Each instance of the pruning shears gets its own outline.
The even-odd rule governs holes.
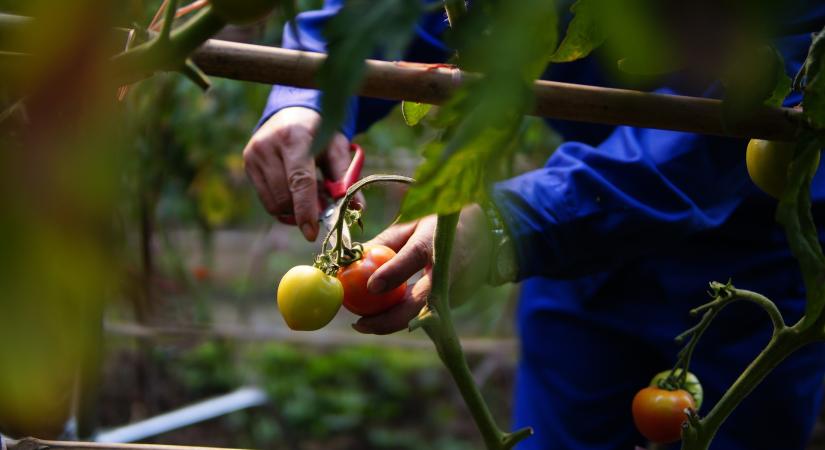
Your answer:
[[[350,143],[350,150],[353,154],[353,158],[348,168],[342,178],[336,181],[328,180],[324,180],[318,191],[318,205],[321,212],[319,220],[328,232],[337,220],[337,214],[339,203],[346,195],[348,189],[360,179],[365,157],[364,151],[358,144]],[[296,224],[294,215],[280,215],[276,218],[282,223],[292,225]],[[344,234],[345,234],[344,240],[349,241],[348,231],[345,226]]]

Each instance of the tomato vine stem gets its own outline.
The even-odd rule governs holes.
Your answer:
[[[693,310],[693,314],[706,311],[700,323],[688,330],[676,339],[691,337],[691,341],[680,353],[677,365],[687,369],[695,345],[709,324],[722,308],[737,300],[745,300],[756,304],[766,311],[773,324],[773,332],[771,338],[764,348],[729,388],[704,418],[700,418],[694,413],[688,414],[688,425],[683,434],[682,450],[707,450],[722,424],[733,411],[764,379],[779,364],[798,349],[817,341],[825,341],[825,285],[822,280],[822,274],[825,269],[825,260],[811,213],[810,188],[814,165],[818,164],[817,154],[824,142],[822,137],[814,133],[804,133],[797,144],[789,172],[789,182],[776,210],[776,219],[784,228],[792,253],[799,263],[807,291],[807,302],[805,314],[795,325],[788,326],[774,302],[759,293],[734,288],[731,284],[710,283],[714,294],[714,300]]]
[[[532,434],[532,429],[527,427],[508,434],[500,430],[474,380],[469,368],[452,320],[449,299],[449,265],[460,212],[438,216],[437,220],[434,245],[434,258],[432,276],[432,289],[425,309],[419,317],[411,322],[411,328],[422,327],[434,344],[438,354],[453,378],[480,432],[488,450],[506,450],[512,448],[517,443]]]
[[[452,320],[449,295],[450,291],[450,262],[460,211],[438,215],[435,230],[432,275],[432,287],[425,306],[419,315],[409,323],[409,329],[422,328],[433,342],[439,356],[452,377],[480,432],[487,450],[508,450],[533,433],[532,428],[526,427],[511,433],[506,433],[499,428],[474,379],[470,370]],[[456,21],[466,14],[466,3],[462,0],[445,0],[444,5],[450,26],[455,27]]]

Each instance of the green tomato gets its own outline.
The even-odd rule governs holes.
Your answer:
[[[667,382],[668,377],[671,371],[667,370],[659,373],[654,376],[650,383],[650,386],[671,390],[682,389],[690,393],[694,400],[695,404],[695,409],[699,410],[703,402],[703,388],[697,376],[691,372],[688,372],[685,381],[682,385],[673,385]],[[676,369],[673,377],[678,379],[683,369]]]
[[[762,191],[775,198],[779,199],[782,195],[788,180],[788,169],[794,155],[795,143],[763,140],[759,139],[751,139],[747,145],[746,158],[747,169],[751,179]],[[813,169],[815,173],[819,163],[819,154]]]
[[[264,18],[268,14],[272,11],[277,4],[277,0],[210,0],[213,11],[220,17],[228,23],[232,24],[241,25],[252,23]]]
[[[277,289],[277,301],[278,307],[288,326],[293,330],[308,331],[320,329],[331,321],[341,307],[344,293],[341,282],[336,278],[328,275],[316,267],[304,265],[292,267],[282,278]]]

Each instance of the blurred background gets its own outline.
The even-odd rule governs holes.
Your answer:
[[[51,63],[34,64],[44,76],[12,72],[1,82],[0,201],[5,212],[0,219],[0,289],[0,428],[13,433],[193,445],[279,449],[481,448],[481,441],[454,386],[422,332],[385,337],[363,336],[349,328],[356,318],[343,308],[332,324],[315,333],[290,332],[279,315],[274,298],[277,281],[291,266],[310,263],[318,244],[305,242],[297,230],[275,223],[259,205],[245,175],[240,154],[266,101],[269,86],[216,79],[207,93],[177,74],[161,74],[131,87],[123,103],[99,105],[97,95],[113,88],[94,76],[74,78],[60,71],[60,57],[79,44],[71,38],[42,42]],[[518,352],[512,328],[515,287],[486,288],[454,315],[474,374],[501,425],[509,423],[513,368]],[[365,173],[411,174],[420,160],[418,149],[433,136],[428,126],[407,127],[397,110],[356,140],[367,150]],[[88,8],[0,0],[0,11],[43,15],[51,33],[94,40],[96,23]],[[541,165],[559,142],[541,120],[527,119],[513,174]],[[367,189],[366,227],[354,237],[365,242],[393,221],[403,192],[394,187]],[[226,29],[218,38],[278,46],[284,19],[277,15],[253,26]],[[100,23],[148,24],[159,2],[132,0],[106,12]],[[210,403],[148,424],[147,419],[216,397],[226,400],[223,404]],[[38,86],[26,110],[17,107],[16,85]],[[191,425],[186,421],[212,407],[232,412]],[[810,448],[825,448],[821,425]],[[80,69],[91,63],[81,55],[69,53]],[[321,0],[299,1],[299,9],[313,9]]]

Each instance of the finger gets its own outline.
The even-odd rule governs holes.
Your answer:
[[[360,318],[352,327],[357,331],[367,334],[376,334],[381,335],[390,334],[408,328],[409,322],[417,316],[426,303],[426,299],[431,289],[431,279],[428,275],[420,279],[407,293],[402,302],[385,312],[374,316],[364,317]]]
[[[343,135],[339,133],[335,135],[330,145],[319,160],[319,165],[325,178],[332,181],[342,180],[352,162],[352,154],[350,151],[350,141]],[[353,198],[350,205],[363,210],[366,203],[363,194],[359,191]]]
[[[269,213],[274,215],[279,213],[278,206],[271,193],[267,184],[266,179],[260,169],[260,161],[250,152],[244,151],[244,168],[254,187],[260,201],[264,207]]]
[[[332,180],[337,180],[342,179],[350,164],[351,158],[349,149],[350,144],[346,137],[340,134],[336,134],[330,143],[327,149],[319,159],[319,165],[325,178]]]
[[[383,231],[367,243],[368,244],[384,245],[398,252],[410,238],[418,225],[418,221],[417,221],[393,225]]]
[[[376,294],[384,292],[397,286],[404,282],[416,273],[432,263],[433,226],[425,219],[420,221],[412,235],[394,257],[377,269],[368,281],[367,286],[369,291]]]
[[[287,182],[283,161],[272,150],[267,154],[261,156],[262,162],[258,167],[263,176],[271,197],[275,205],[275,215],[293,215],[293,208],[292,197]]]
[[[319,212],[318,207],[315,163],[310,154],[309,149],[312,140],[311,133],[293,128],[289,131],[282,133],[281,148],[279,154],[283,162],[288,188],[291,195],[295,219],[306,239],[312,242],[318,235],[318,220]]]

